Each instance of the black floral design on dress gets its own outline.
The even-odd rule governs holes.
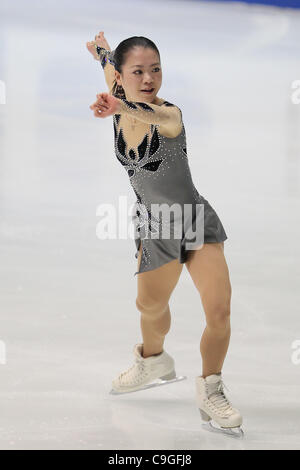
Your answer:
[[[116,114],[114,117],[115,150],[118,159],[128,172],[129,177],[131,177],[135,174],[136,170],[144,170],[152,172],[157,171],[163,160],[161,159],[148,161],[154,157],[160,146],[160,142],[156,126],[151,125],[151,138],[147,133],[137,148],[137,152],[133,149],[131,147],[127,153],[127,145],[123,135],[123,129],[121,127],[118,132],[118,125],[120,118],[120,114]],[[147,106],[144,102],[143,105]]]

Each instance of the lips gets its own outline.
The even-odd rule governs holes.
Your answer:
[[[154,91],[154,88],[149,88],[151,89],[146,89],[140,90],[144,92],[149,92]]]

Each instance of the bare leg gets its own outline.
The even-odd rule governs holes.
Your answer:
[[[143,357],[148,357],[162,352],[165,337],[170,328],[171,321],[171,317],[169,305],[169,299],[178,281],[184,265],[176,259],[156,269],[147,272],[141,273],[137,275],[138,279],[137,284],[138,290],[136,302],[136,306],[141,313],[141,327],[143,339]],[[141,256],[141,243],[138,258],[138,270],[140,264]]]
[[[212,374],[216,374],[221,372],[230,341],[231,328],[230,323],[231,286],[228,268],[224,254],[224,242],[220,243],[209,243],[203,244],[202,248],[198,250],[191,250],[186,264],[187,268],[200,295],[206,318],[206,327],[202,336],[200,344],[200,350],[202,358],[202,376],[205,377]]]

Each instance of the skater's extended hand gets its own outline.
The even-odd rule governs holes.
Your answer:
[[[96,102],[91,105],[90,106],[90,110],[91,108],[94,112],[95,117],[105,118],[114,114],[118,114],[119,110],[120,110],[121,100],[109,94],[104,92],[105,93],[96,94],[97,98]]]
[[[95,45],[105,48],[107,50],[111,51],[111,49],[105,37],[104,38],[104,33],[105,32],[101,31],[95,36],[95,40],[90,42],[87,42],[86,44],[87,48],[91,54],[92,54],[95,60],[99,60],[99,56],[96,51]]]

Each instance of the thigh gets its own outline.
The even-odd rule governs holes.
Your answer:
[[[198,291],[199,291],[204,309],[206,313],[210,311],[214,312],[224,308],[224,306],[229,306],[231,297],[231,286],[229,272],[224,253],[224,242],[219,243],[209,243],[203,244],[201,248],[196,250],[190,250],[188,254],[188,258],[185,264]]]
[[[184,265],[176,259],[165,264],[158,268],[138,274],[137,277],[137,300],[143,303],[155,302],[160,303],[167,303],[178,281]],[[138,259],[138,271],[139,269],[142,252],[142,242],[140,245]]]

